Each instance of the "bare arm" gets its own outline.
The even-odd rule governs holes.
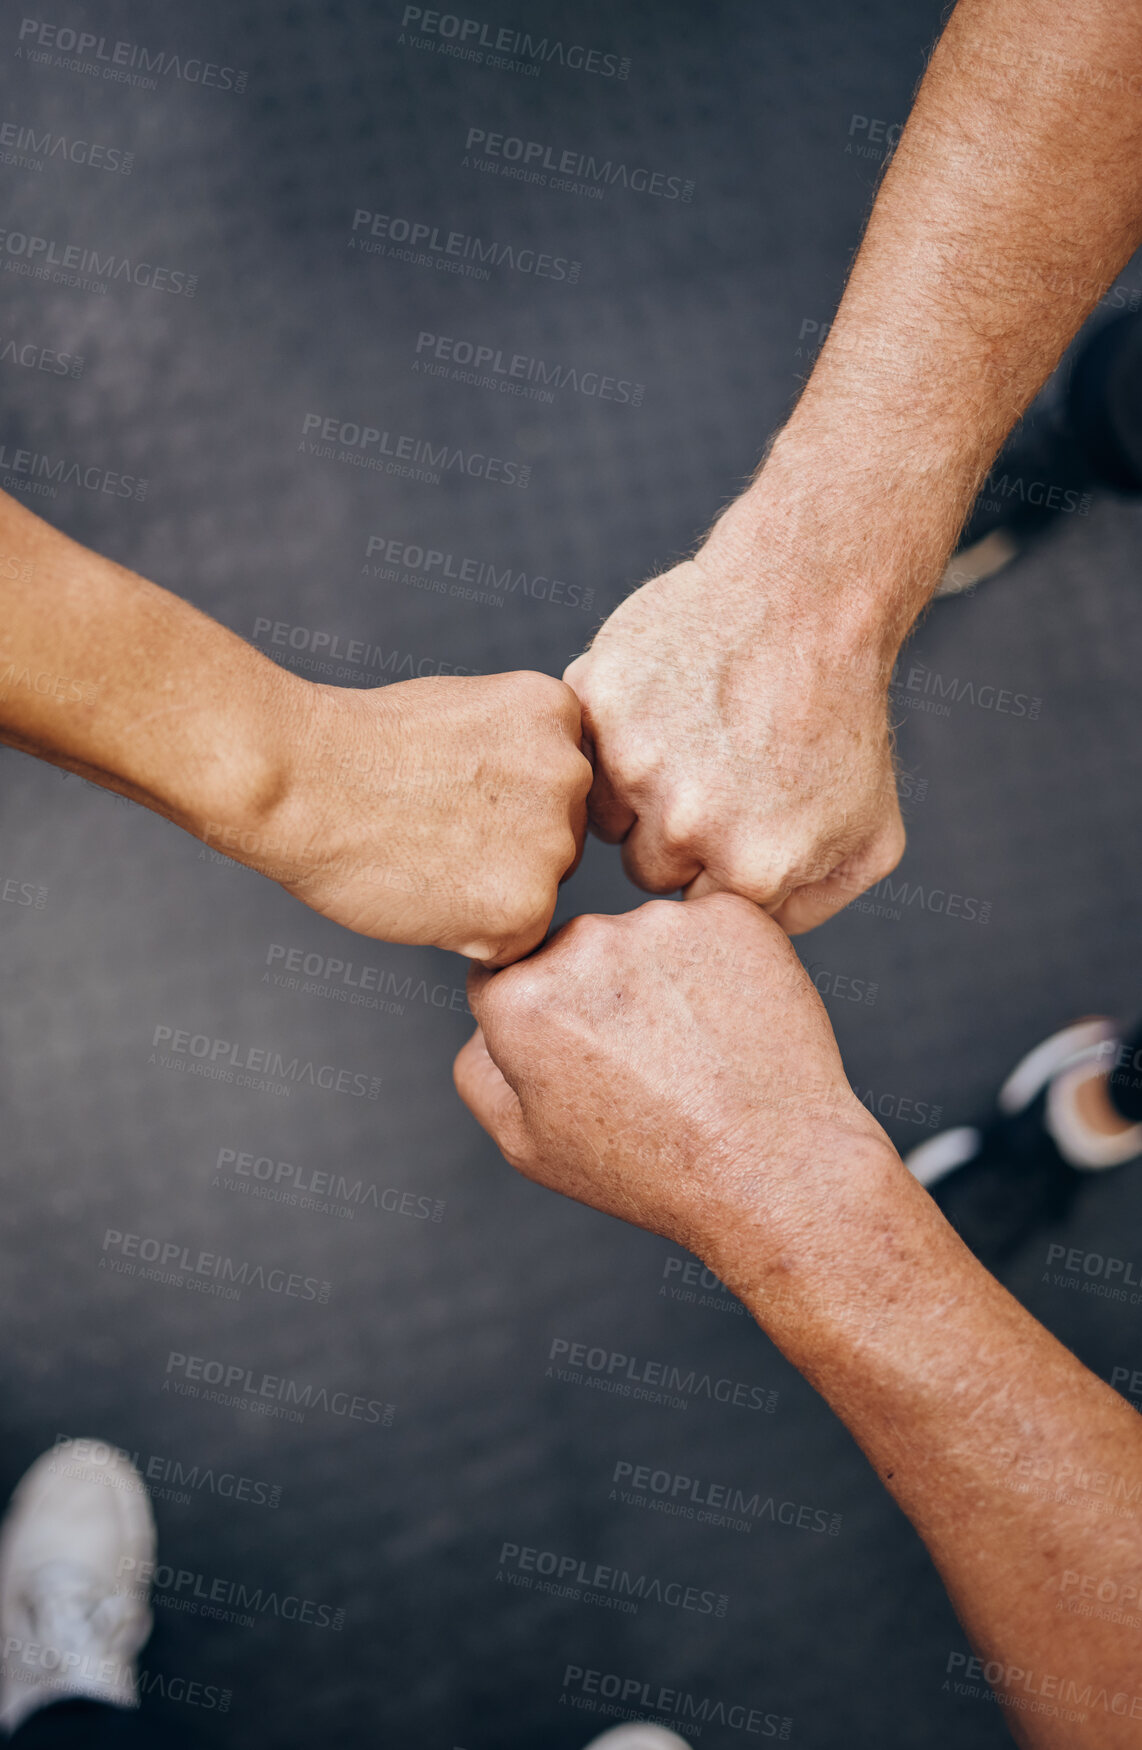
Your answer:
[[[752,485],[719,519],[695,558],[649,582],[622,603],[566,676],[579,694],[597,758],[590,813],[600,836],[623,840],[627,871],[649,891],[731,889],[765,906],[791,932],[812,927],[894,867],[904,847],[888,737],[887,686],[901,641],[938,582],[963,520],[1000,444],[1079,326],[1142,240],[1142,11],[1128,0],[961,0],[936,49],[882,187],[837,316],[807,387]]]
[[[724,1234],[706,1253],[707,1262],[739,1293],[761,1324],[843,1420],[923,1539],[984,1670],[949,1660],[952,1681],[985,1676],[1003,1702],[1013,1736],[1036,1750],[1138,1745],[1142,1740],[1142,1666],[1132,1612],[1076,1613],[1084,1597],[1142,1599],[1142,1419],[1042,1328],[973,1258],[891,1151],[856,1148],[825,1162],[826,1218],[802,1210],[777,1258],[769,1235]]]
[[[481,1029],[456,1060],[458,1089],[515,1167],[552,1188],[676,1240],[704,1258],[843,1419],[925,1542],[1019,1740],[1037,1750],[1106,1750],[1142,1742],[1142,1681],[1136,1629],[1066,1609],[1088,1584],[1142,1589],[1142,1420],[1022,1309],[963,1246],[848,1087],[824,1009],[782,931],[750,904],[723,894],[688,905],[652,904],[618,918],[578,918],[528,961],[499,974],[472,973],[469,990]],[[1046,1473],[1050,1489],[1022,1487]]]
[[[574,864],[582,838],[590,767],[580,752],[575,695],[559,681],[537,674],[431,678],[368,691],[325,686],[294,677],[187,602],[79,545],[0,493],[0,740],[132,797],[233,857],[269,875],[317,910],[366,935],[449,947],[489,962],[508,961],[540,941],[554,909],[558,879]]]
[[[839,469],[838,495],[864,491],[867,516],[880,503],[866,530],[868,557],[877,559],[878,530],[904,545],[886,576],[859,562],[860,546],[850,550],[851,571],[827,579],[834,591],[849,582],[864,595],[889,660],[934,587],[962,521],[997,451],[1080,327],[1142,242],[1142,12],[1128,0],[960,0],[936,48],[880,190],[839,309],[807,387],[777,447],[819,475]],[[741,501],[741,530],[747,530],[751,494]]]

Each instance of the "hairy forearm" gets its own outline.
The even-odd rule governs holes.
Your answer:
[[[1009,1698],[1009,1723],[1019,1740],[1036,1747],[1136,1745],[1142,1732],[1142,1691],[1135,1630],[1074,1612],[1067,1602],[1104,1581],[1120,1589],[1142,1586],[1142,1522],[1137,1507],[1142,1474],[1142,1424],[1134,1412],[1047,1333],[970,1255],[890,1148],[855,1142],[817,1177],[812,1208],[799,1209],[800,1190],[754,1235],[746,1221],[707,1251],[707,1259],[843,1420],[926,1543],[962,1621],[996,1688]],[[1080,1708],[1088,1685],[1086,1729],[1053,1715],[1052,1708]],[[1120,1518],[1106,1511],[1109,1497],[1132,1504]],[[1025,1481],[1046,1475],[1050,1489]]]
[[[721,540],[743,556],[782,537],[827,556],[825,591],[862,601],[896,646],[926,601],[995,453],[1082,323],[1142,240],[1142,11],[1118,0],[960,0],[930,63],[875,205],[838,312],[805,391],[756,482],[719,527]]]
[[[0,739],[132,797],[203,837],[218,823],[254,832],[271,817],[285,784],[284,750],[295,739],[298,716],[304,713],[305,686],[226,629],[167,591],[68,539],[6,496],[0,495],[0,551],[8,562],[0,567]]]

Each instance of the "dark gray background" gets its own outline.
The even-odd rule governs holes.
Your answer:
[[[263,1616],[249,1629],[160,1605],[149,1668],[233,1689],[231,1713],[168,1710],[221,1746],[575,1747],[610,1722],[560,1705],[565,1663],[595,1667],[794,1718],[793,1741],[822,1750],[1006,1743],[996,1708],[942,1690],[949,1653],[965,1643],[922,1548],[831,1414],[745,1319],[659,1295],[671,1247],[516,1179],[458,1105],[449,1074],[468,1019],[409,999],[403,1015],[371,1013],[263,982],[271,942],[456,986],[464,968],[446,955],[356,940],[247,871],[214,862],[166,822],[19,755],[3,754],[1,876],[46,886],[43,910],[0,904],[4,980],[4,1486],[58,1433],[98,1434],[138,1451],[280,1484],[277,1510],[211,1495],[156,1503],[164,1561],[345,1610],[341,1633]],[[630,57],[627,82],[547,65],[538,77],[469,65],[400,43],[400,6],[202,1],[190,10],[109,0],[44,17],[249,71],[242,96],[164,77],[154,93],[17,58],[20,6],[3,8],[4,118],[136,152],[130,177],[52,160],[39,172],[3,166],[6,225],[198,274],[194,301],[115,282],[104,297],[3,275],[3,337],[84,355],[79,381],[0,363],[0,440],[149,478],[142,504],[68,488],[33,509],[251,636],[258,615],[488,672],[528,665],[557,673],[625,590],[684,552],[749,473],[808,365],[801,326],[830,318],[878,167],[847,151],[853,116],[902,120],[941,11],[934,3],[542,5],[471,13]],[[906,1114],[887,1126],[903,1148],[931,1133],[908,1114],[939,1105],[945,1123],[972,1120],[1018,1053],[1078,1013],[1132,1011],[1137,986],[1139,511],[1105,502],[973,598],[936,605],[913,647],[936,672],[1040,698],[1036,721],[960,703],[945,716],[900,709],[900,755],[924,801],[908,804],[908,880],[991,902],[986,926],[907,907],[901,919],[849,912],[800,943],[819,972],[877,984],[875,1003],[828,997],[851,1079]],[[451,475],[438,487],[353,470],[297,453],[307,410],[485,450],[534,465],[526,493]],[[358,206],[579,258],[578,285],[496,270],[486,284],[350,253],[345,242]],[[694,179],[688,206],[613,188],[597,203],[462,168],[467,127],[499,129]],[[422,328],[644,382],[641,409],[563,393],[548,407],[413,373]],[[778,1389],[773,1416],[699,1399],[677,1412],[559,1382],[544,1372],[557,1336]],[[559,577],[596,592],[591,614],[514,594],[501,606],[462,602],[361,575],[371,533]],[[160,1024],[381,1076],[375,1103],[299,1086],[283,1099],[165,1071],[148,1060]],[[312,1411],[299,1426],[161,1391],[172,1349],[396,1403],[391,1429]],[[236,1304],[101,1270],[108,1226],[329,1280],[327,1306],[247,1288]],[[645,1601],[633,1617],[496,1583],[505,1540],[729,1595],[722,1621]],[[625,1459],[843,1515],[837,1537],[760,1520],[748,1536],[612,1501],[613,1467]],[[353,1222],[236,1195],[210,1182],[222,1146],[444,1201],[440,1223],[362,1208]],[[1142,1362],[1137,1314],[1047,1285],[1044,1228],[1005,1273],[1025,1301],[1099,1372]],[[1142,1253],[1134,1176],[1092,1180],[1061,1233],[1068,1243]],[[637,904],[611,851],[592,844],[560,913]],[[702,1744],[739,1744],[744,1734],[708,1727]]]

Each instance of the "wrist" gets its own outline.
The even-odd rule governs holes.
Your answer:
[[[846,1300],[848,1270],[860,1267],[863,1234],[886,1231],[895,1212],[916,1194],[931,1203],[915,1184],[886,1135],[853,1096],[853,1115],[819,1123],[798,1147],[782,1142],[777,1161],[771,1137],[758,1141],[753,1152],[754,1170],[742,1174],[742,1187],[698,1248],[705,1262],[746,1305],[775,1341],[824,1317]]]
[[[803,626],[835,668],[852,670],[886,685],[903,640],[938,584],[978,485],[976,469],[940,461],[923,462],[918,444],[895,456],[892,444],[861,436],[842,418],[799,409],[775,439],[754,483],[720,516],[698,558],[722,575],[728,569],[750,581],[771,607]]]
[[[322,788],[317,780],[320,757],[313,744],[320,688],[253,652],[246,683],[206,727],[204,744],[175,778],[161,811],[222,853],[288,885],[301,878],[320,841],[319,813]]]

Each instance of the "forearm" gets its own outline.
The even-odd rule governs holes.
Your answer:
[[[1038,1747],[1137,1744],[1142,1727],[1142,1689],[1134,1630],[1068,1610],[1068,1600],[1105,1581],[1121,1589],[1142,1586],[1142,1525],[1132,1504],[1122,1517],[1106,1510],[1110,1501],[1136,1503],[1142,1478],[1142,1424],[1135,1413],[1048,1334],[970,1255],[890,1149],[861,1141],[817,1177],[812,1207],[798,1211],[799,1188],[782,1206],[782,1217],[755,1235],[740,1221],[706,1259],[747,1302],[764,1328],[835,1409],[925,1541],[974,1647],[1006,1673],[994,1686],[1011,1698],[1008,1720],[1019,1741]],[[1088,1686],[1086,1728],[1052,1716],[1051,1707],[1081,1709]],[[1046,1476],[1053,1486],[1020,1492],[1028,1477]],[[1091,1701],[1105,1690],[1107,1707]]]
[[[967,511],[1003,439],[1142,238],[1142,12],[1120,0],[961,0],[936,49],[883,183],[835,321],[802,397],[753,487],[732,510],[720,535],[744,555],[786,529],[792,546],[838,549],[824,587],[866,604],[896,647],[933,588]]]
[[[569,687],[535,673],[434,677],[363,689],[311,683],[290,674],[186,602],[73,542],[0,494],[0,740],[132,797],[285,887],[315,910],[358,933],[387,940],[438,945],[496,965],[526,954],[542,939],[554,909],[558,882],[576,862],[581,847],[591,768],[579,748],[580,710]]]
[[[9,561],[0,571],[0,739],[132,797],[202,837],[221,827],[256,835],[272,817],[286,783],[285,749],[293,743],[305,705],[305,685],[178,597],[68,539],[6,496],[0,495],[0,550]]]

